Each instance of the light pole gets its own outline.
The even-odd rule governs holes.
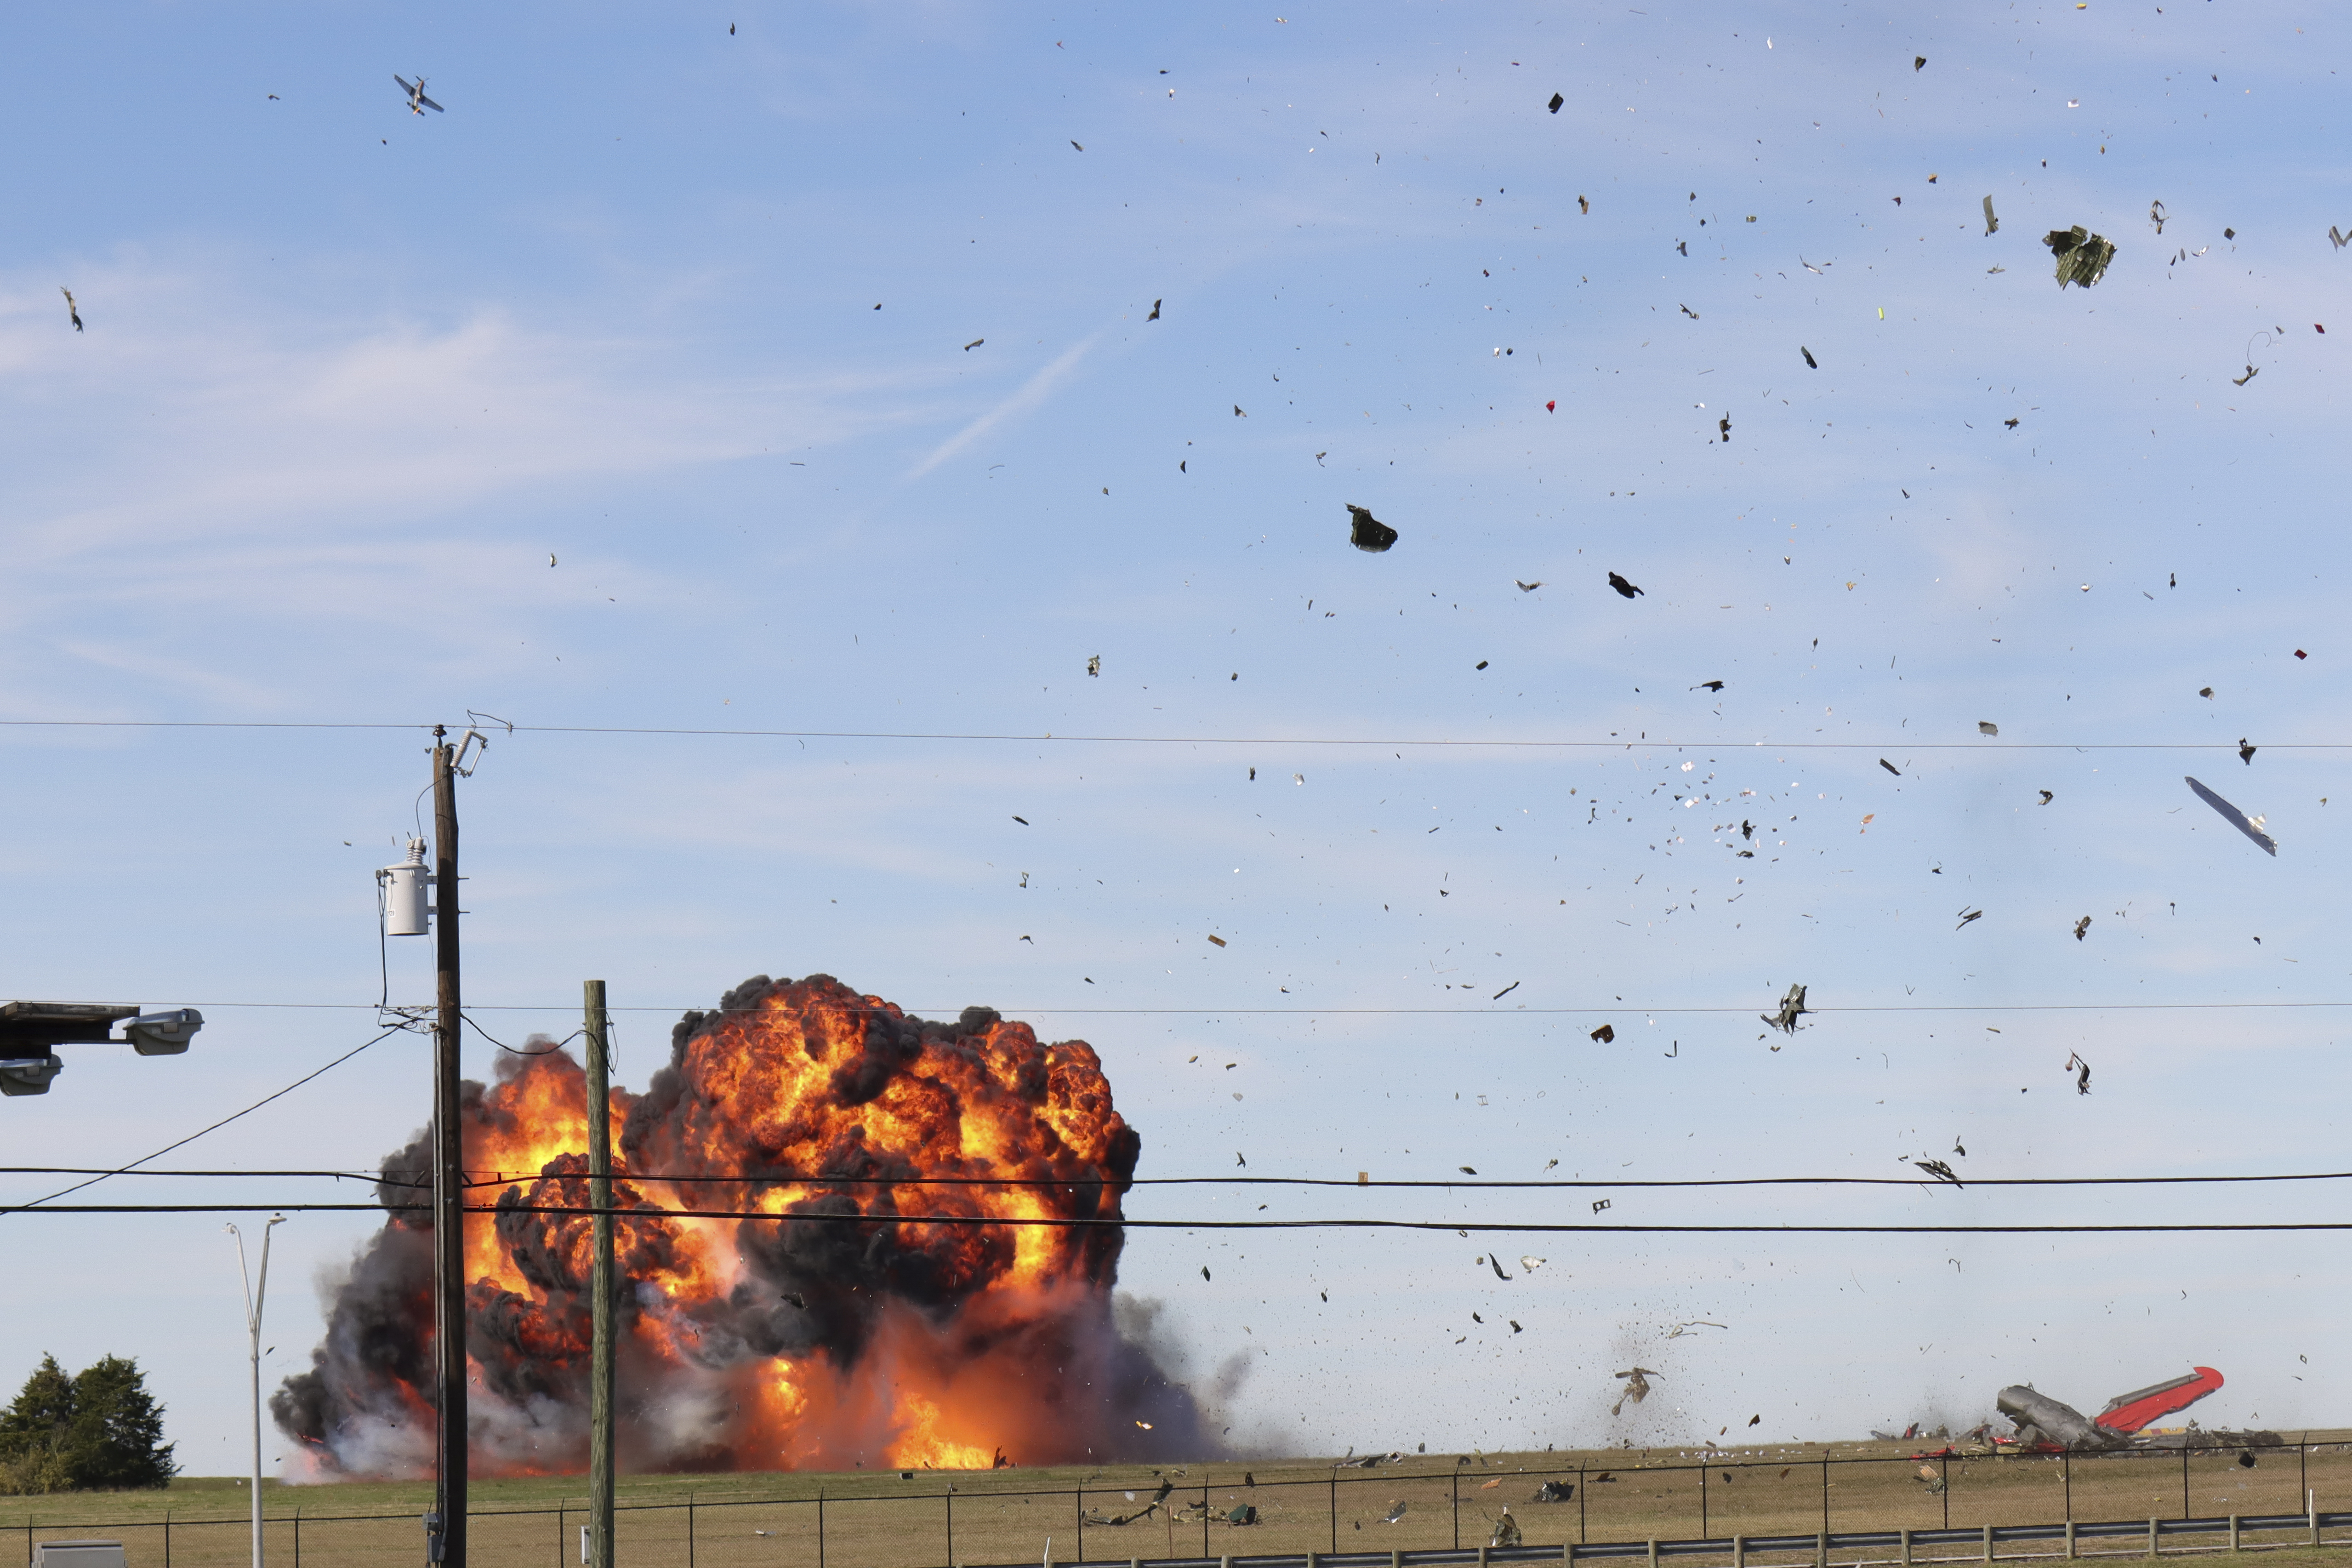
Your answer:
[[[253,1433],[253,1459],[251,1479],[251,1542],[253,1568],[263,1568],[262,1443],[260,1383],[261,1330],[271,1230],[286,1220],[284,1215],[274,1215],[266,1222],[257,1279],[247,1270],[241,1230],[233,1222],[225,1228],[236,1237],[241,1277],[244,1282],[250,1347]]]

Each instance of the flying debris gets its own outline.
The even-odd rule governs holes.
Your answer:
[[[71,325],[78,333],[85,331],[74,297],[69,289],[60,286],[60,291],[67,300]]]
[[[1521,592],[1531,592],[1544,585],[1540,580],[1531,583],[1514,579],[1516,584]]]
[[[1527,1255],[1523,1255],[1519,1259],[1523,1270],[1531,1273],[1548,1262],[1546,1258]]]
[[[2233,385],[2243,386],[2260,373],[2257,367],[2250,363],[2245,366],[2245,373],[2242,377],[2231,378]]]
[[[1632,584],[1619,574],[1612,571],[1608,574],[1609,585],[1623,597],[1629,599],[1644,594],[1644,590]]]
[[[1882,758],[1879,764],[1891,773],[1896,776],[1902,776],[1900,771],[1885,759]]]
[[[1154,304],[1146,319],[1148,321],[1160,320],[1162,300],[1155,299]]]
[[[1698,1328],[1708,1327],[1725,1329],[1728,1326],[1710,1321],[1694,1321],[1675,1324],[1664,1337],[1669,1339],[1680,1337]]]
[[[972,349],[984,344],[984,338],[974,340],[963,346],[963,352],[969,353]]]
[[[1615,1373],[1614,1377],[1626,1382],[1626,1387],[1611,1411],[1612,1416],[1619,1415],[1624,1404],[1629,1401],[1637,1405],[1643,1402],[1650,1391],[1648,1377],[1661,1374],[1637,1367]]]
[[[2158,234],[2161,234],[2167,216],[2163,204],[2159,199],[2151,202],[2150,219]]]
[[[1091,677],[1098,677],[1100,672],[1101,657],[1097,655],[1089,657],[1087,668],[1087,674]]]
[[[1399,537],[1397,531],[1381,522],[1367,510],[1350,503],[1344,503],[1351,517],[1351,543],[1357,548],[1367,552],[1384,552],[1395,543]]]
[[[1466,1165],[1463,1165],[1456,1168],[1463,1173],[1475,1176],[1477,1173],[1475,1168]]]
[[[1986,224],[1986,234],[1989,237],[1998,232],[1999,223],[1994,212],[1991,197],[1988,194],[1983,199],[1983,208]]]
[[[1984,912],[1980,910],[1965,910],[1959,912],[1959,923],[1955,927],[1956,931],[1973,921],[1982,918]]]
[[[2263,819],[2260,817],[2249,818],[2237,808],[2192,777],[2184,780],[2197,795],[2233,826],[2275,858],[2277,849],[2276,841],[2263,830]]]
[[[1398,1523],[1405,1515],[1408,1510],[1408,1504],[1402,1500],[1392,1500],[1390,1510],[1383,1516],[1381,1522],[1392,1525]]]
[[[1978,727],[1981,734],[1990,737],[1997,737],[1999,733],[1998,725],[1990,721],[1979,721]]]
[[[412,113],[420,115],[426,107],[437,112],[443,112],[443,107],[425,95],[425,79],[421,75],[413,85],[395,73],[393,79],[408,98],[407,106]]]
[[[1590,1038],[1600,1043],[1612,1043],[1615,1037],[1612,1024],[1604,1024],[1590,1033]]]
[[[2045,789],[2039,792],[2041,798],[2039,804],[2045,805],[2052,803],[2054,797],[2053,793]]]
[[[1915,73],[1922,69],[1927,62],[1927,58],[1923,56],[1915,57],[1914,66]]]
[[[1532,1500],[1538,1503],[1554,1503],[1572,1500],[1574,1494],[1574,1484],[1558,1481],[1547,1481],[1540,1484]]]
[[[1797,1019],[1807,1012],[1806,1002],[1807,986],[1792,984],[1784,995],[1775,1014],[1759,1016],[1762,1021],[1790,1035],[1797,1030]]]
[[[2078,1055],[2071,1054],[2063,1070],[2075,1071],[2079,1069],[2077,1083],[2078,1095],[2089,1095],[2088,1085],[2091,1074],[2091,1066]]]
[[[1547,106],[1550,113],[1557,114],[1564,105],[1564,96],[1558,92],[1554,92]]]
[[[1817,362],[1805,346],[1801,345],[1801,353],[1810,368],[1818,369]]]
[[[2086,915],[2080,918],[2074,927],[2074,934],[2078,942],[2083,941],[2092,922],[2092,917]]]
[[[1070,143],[1075,149],[1083,153],[1083,146],[1072,139]]]
[[[1958,1186],[1964,1185],[1951,1168],[1945,1161],[1931,1159],[1922,1159],[1915,1163],[1916,1167],[1939,1180]]]
[[[1714,692],[1719,692],[1724,689],[1726,682],[1720,679],[1714,679],[1699,683],[1686,689],[1705,689]]]
[[[2055,276],[2062,289],[2071,282],[2085,289],[2099,281],[2116,253],[2115,245],[2102,237],[2089,233],[2079,224],[2069,229],[2050,231],[2042,240],[2055,257]]]
[[[2243,763],[2250,766],[2257,749],[2242,738],[2239,743],[2238,753]]]

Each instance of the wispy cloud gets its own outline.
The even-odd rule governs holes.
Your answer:
[[[1100,331],[1078,342],[1034,374],[1007,398],[967,425],[934,449],[906,476],[910,480],[921,478],[1004,422],[1029,414],[1045,401],[1063,382],[1066,380],[1102,337]]]

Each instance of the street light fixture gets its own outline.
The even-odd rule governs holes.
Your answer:
[[[253,1441],[251,1483],[251,1546],[253,1568],[263,1568],[262,1439],[260,1384],[261,1330],[271,1231],[287,1218],[275,1215],[266,1222],[257,1279],[247,1273],[241,1229],[232,1222],[224,1228],[236,1237],[241,1277],[244,1280],[250,1344]]]
[[[136,1005],[11,1001],[0,1004],[0,1095],[11,1097],[45,1094],[65,1064],[53,1049],[56,1046],[106,1043],[129,1044],[140,1056],[183,1055],[204,1021],[197,1009],[185,1007],[143,1015]],[[124,1034],[113,1037],[109,1031],[115,1023],[122,1023]]]

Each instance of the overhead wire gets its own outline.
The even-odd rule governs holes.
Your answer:
[[[819,1224],[1088,1229],[1237,1230],[1377,1229],[1482,1234],[1905,1235],[1993,1235],[2317,1232],[2352,1231],[2352,1221],[2181,1222],[2027,1225],[1683,1225],[1341,1218],[1284,1220],[1162,1219],[823,1213],[782,1214],[754,1210],[711,1211],[609,1206],[499,1204],[462,1205],[465,1214],[500,1216],[522,1214],[645,1220],[740,1220]],[[0,1214],[210,1214],[320,1212],[432,1213],[430,1204],[406,1205],[291,1203],[274,1205],[59,1205],[0,1206]]]
[[[2238,751],[2239,744],[2223,742],[1922,742],[1907,737],[1851,742],[1702,739],[1543,739],[1447,737],[1208,736],[1032,732],[844,731],[747,728],[509,724],[508,732],[650,737],[1234,746],[1254,745],[1617,751],[1714,749],[1801,751],[1882,751],[1897,744],[1909,751]],[[430,731],[435,724],[383,721],[305,721],[2,719],[0,728],[405,731]],[[2270,742],[2262,750],[2352,751],[2352,742]]]
[[[0,1213],[16,1213],[33,1210],[117,1175],[124,1174],[226,1126],[300,1088],[354,1058],[402,1028],[395,1025],[285,1087],[236,1111],[126,1165],[103,1171],[86,1180],[26,1204],[0,1209]]]

